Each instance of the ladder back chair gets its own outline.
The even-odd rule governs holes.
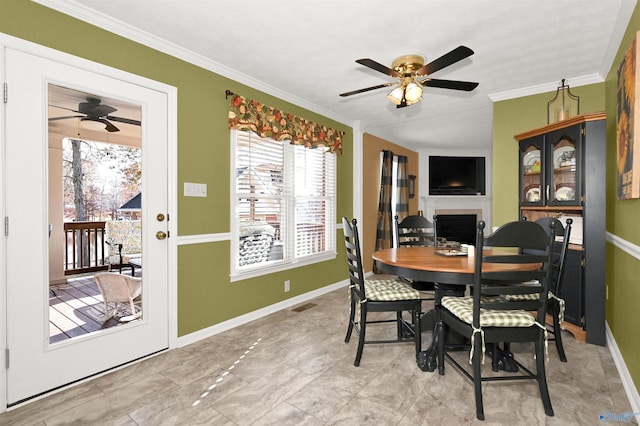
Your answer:
[[[383,280],[366,280],[364,276],[360,244],[356,218],[351,223],[344,217],[342,218],[347,260],[347,264],[350,283],[349,287],[350,307],[349,319],[345,342],[349,342],[354,328],[359,335],[358,346],[354,365],[359,366],[365,344],[408,342],[414,342],[416,359],[421,349],[421,339],[420,320],[421,304],[420,293],[409,285],[397,279]],[[366,332],[368,324],[391,323],[396,323],[396,339],[366,340]],[[384,319],[372,320],[368,318],[370,312],[396,312],[395,319]],[[408,321],[402,315],[404,311],[410,312],[412,320]]]
[[[435,231],[433,223],[421,215],[409,215],[400,221],[397,214],[394,219],[394,230],[396,247],[433,246],[435,241]],[[401,280],[408,283],[414,288],[420,291],[434,291],[435,283],[431,282],[412,280],[400,277]],[[433,298],[423,298],[423,300],[433,300]]]
[[[552,221],[554,224],[554,230],[556,237],[553,246],[551,268],[551,277],[547,302],[547,314],[551,317],[552,321],[551,332],[554,337],[548,340],[554,340],[559,357],[562,362],[567,362],[566,356],[562,342],[562,330],[561,325],[564,319],[565,302],[562,298],[562,285],[564,278],[565,263],[569,244],[573,219],[567,218],[565,227],[559,219],[548,217],[544,217],[535,221],[539,224],[549,233]],[[535,295],[519,296],[522,297],[535,297]]]
[[[518,221],[507,223],[488,236],[484,236],[485,223],[481,221],[477,224],[475,268],[471,297],[443,297],[440,304],[436,306],[440,321],[437,327],[438,339],[438,362],[439,374],[445,375],[445,359],[458,369],[474,383],[476,418],[484,420],[482,393],[482,382],[527,379],[536,379],[546,416],[554,416],[548,390],[545,371],[547,335],[545,323],[546,305],[551,275],[552,246],[555,236],[553,222],[549,233],[539,224],[534,222]],[[524,374],[495,375],[490,373],[482,375],[485,351],[485,345],[502,342],[533,342],[535,347],[535,373],[515,359],[513,360]],[[452,349],[444,345],[444,324],[450,330],[467,337],[472,344],[468,362],[473,365],[470,372],[448,353]],[[486,255],[483,251],[484,246],[518,249],[500,254]],[[512,300],[510,295],[537,295],[537,297]],[[495,386],[490,388],[494,392],[509,390]],[[529,311],[537,312],[534,318]],[[525,253],[532,249],[535,253]]]

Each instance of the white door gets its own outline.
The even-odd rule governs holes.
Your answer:
[[[160,221],[155,217],[160,213],[167,217],[167,173],[168,119],[167,94],[125,81],[120,74],[115,78],[16,50],[6,49],[5,67],[9,96],[6,106],[6,179],[5,204],[9,227],[6,239],[7,319],[7,346],[9,350],[9,367],[7,371],[7,400],[9,405],[168,347],[168,240],[155,237],[157,232],[168,232],[167,220]],[[142,208],[143,284],[142,319],[124,325],[57,343],[50,343],[49,334],[48,195],[47,88],[50,83],[141,105],[142,125]]]

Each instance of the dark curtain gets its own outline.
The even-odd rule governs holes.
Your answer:
[[[408,158],[405,156],[397,156],[397,173],[396,180],[397,196],[396,213],[401,221],[403,219],[408,215],[409,208],[408,203],[409,195],[408,166]]]
[[[391,247],[392,229],[392,215],[391,210],[392,194],[393,152],[386,150],[383,153],[383,157],[381,171],[381,180],[377,222],[376,243],[375,250],[379,250]],[[374,263],[374,272],[379,272]]]

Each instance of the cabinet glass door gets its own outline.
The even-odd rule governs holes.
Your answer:
[[[544,170],[543,145],[543,141],[542,137],[536,137],[524,140],[520,142],[520,202],[524,205],[542,205],[544,195],[542,191],[544,183],[542,170]]]
[[[580,205],[581,198],[580,159],[581,152],[579,143],[580,137],[580,126],[575,126],[547,135],[548,150],[549,156],[547,195],[549,198],[547,202],[550,205]]]

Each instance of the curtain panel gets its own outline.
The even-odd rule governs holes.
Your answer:
[[[397,196],[396,213],[398,216],[400,221],[408,215],[409,207],[408,203],[409,201],[409,190],[408,167],[408,156],[397,156],[397,166],[396,187],[398,192]]]
[[[304,146],[308,148],[326,148],[330,153],[342,154],[342,148],[343,132],[322,125],[282,111],[238,95],[232,95],[230,102],[228,120],[228,127],[231,129],[251,131],[262,137],[267,137],[279,141],[290,140],[292,144]]]
[[[391,247],[393,226],[391,205],[392,201],[393,171],[393,152],[386,150],[383,153],[381,173],[381,181],[377,220],[376,241],[375,250],[379,250]],[[374,263],[374,272],[377,272],[376,268]]]

